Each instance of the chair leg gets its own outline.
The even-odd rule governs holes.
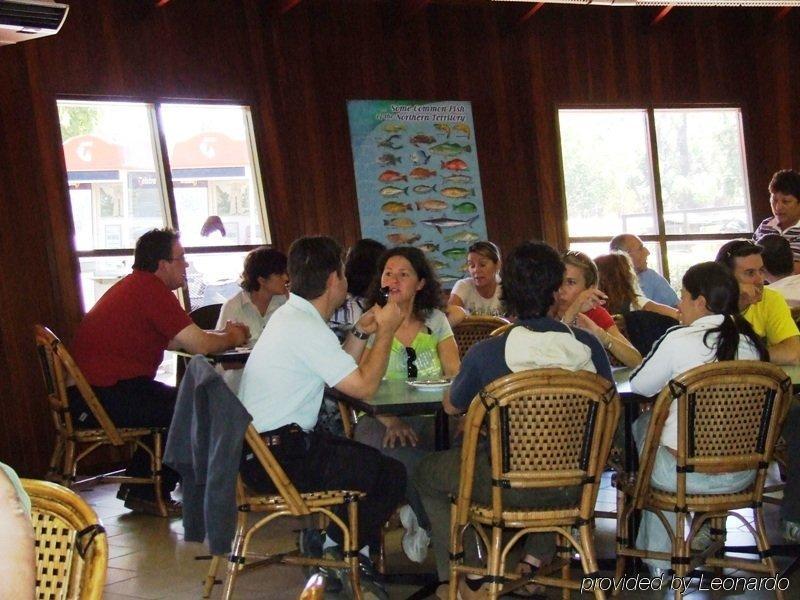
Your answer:
[[[562,561],[564,561],[561,570],[561,578],[566,581],[571,578],[571,559],[573,552],[572,547],[567,538],[559,534],[556,534],[556,544],[557,554]],[[562,588],[562,600],[569,600],[570,596],[570,590],[567,588]]]
[[[503,565],[501,560],[502,548],[502,540],[503,528],[494,526],[496,527],[492,527],[491,546],[488,552],[488,575],[492,578],[488,592],[488,597],[492,600],[498,599],[502,589],[501,579],[505,574],[503,571]]]
[[[457,571],[458,561],[454,556],[463,556],[463,539],[457,530],[457,505],[452,503],[450,518],[450,540],[449,545],[451,558],[449,562],[450,566],[449,587],[449,600],[457,600],[458,594],[459,575]]]
[[[676,576],[681,577],[685,577],[688,567],[684,559],[689,556],[688,547],[685,538],[685,528],[687,512],[676,512],[676,522],[672,550],[672,568]],[[675,600],[681,600],[683,596],[683,586],[678,586],[674,595]]]
[[[348,504],[348,530],[349,543],[344,545],[346,559],[349,565],[349,576],[355,600],[362,600],[362,593],[360,585],[360,573],[358,553],[360,547],[358,537],[358,502],[354,501]]]
[[[45,477],[46,480],[58,483],[61,482],[62,467],[64,456],[65,445],[64,440],[60,434],[56,438],[56,442],[50,459],[47,473]]]
[[[61,485],[71,488],[75,480],[75,475],[77,466],[75,462],[76,448],[76,443],[72,440],[66,440],[65,444],[64,453],[63,469],[61,479]]]
[[[753,510],[755,519],[755,527],[757,548],[763,557],[761,560],[768,568],[772,577],[776,576],[777,572],[774,561],[769,552],[770,546],[766,536],[762,508],[757,508]],[[783,600],[784,596],[782,591],[776,587],[775,592],[777,600]]]
[[[376,570],[382,575],[386,575],[386,554],[385,550],[386,540],[386,534],[390,521],[388,521],[381,527],[380,534],[380,542],[378,550],[376,565]]]
[[[587,524],[580,527],[580,548],[581,560],[584,571],[584,576],[591,577],[596,577],[599,573],[594,544],[594,538],[592,530]],[[594,592],[596,600],[605,600],[606,597],[604,591],[599,588],[599,586],[595,586]]]
[[[625,573],[626,563],[626,558],[624,551],[632,545],[628,538],[629,534],[629,529],[628,525],[629,519],[625,492],[617,488],[617,514],[616,541],[617,557],[615,567],[615,580],[620,581]],[[613,595],[617,595],[620,591],[614,590]]]
[[[245,561],[245,544],[248,513],[240,510],[237,515],[237,525],[231,551],[226,569],[226,575],[223,588],[222,597],[223,600],[230,600],[232,597],[236,578]]]
[[[162,491],[162,471],[163,467],[162,458],[162,434],[159,430],[153,433],[153,459],[151,467],[153,475],[154,495],[159,512],[163,518],[169,515],[168,514]]]
[[[210,598],[213,590],[213,588],[217,581],[216,577],[221,557],[216,555],[212,557],[212,558],[207,575],[206,576],[204,584],[203,598],[206,599]]]

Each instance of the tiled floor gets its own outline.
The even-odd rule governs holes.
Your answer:
[[[104,598],[109,600],[148,599],[165,599],[176,600],[201,598],[202,584],[209,562],[198,558],[207,555],[207,550],[203,545],[184,541],[181,521],[138,515],[128,512],[116,498],[114,485],[101,485],[93,489],[79,490],[100,516],[108,532],[110,555],[107,583]],[[235,599],[265,598],[279,600],[297,598],[306,580],[299,567],[277,565],[244,572],[237,581]],[[292,548],[297,535],[292,531],[302,525],[299,521],[280,519],[271,530],[264,531],[257,542],[263,548]],[[396,572],[415,572],[434,571],[431,556],[422,567],[409,562],[399,550],[400,531],[388,536],[389,566]],[[597,522],[597,550],[600,557],[613,557],[614,522],[600,518]],[[728,520],[728,544],[750,544],[750,539],[743,526],[732,518]],[[777,509],[773,506],[766,506],[766,515],[770,530],[769,537],[774,544],[782,542],[777,527]],[[614,494],[606,476],[597,509],[613,510]],[[387,588],[392,599],[404,599],[412,595],[419,588],[407,585],[391,585]],[[640,592],[622,592],[618,598],[632,599],[647,598],[672,598],[671,592]],[[790,577],[786,599],[800,598],[800,573]],[[775,597],[771,592],[746,592],[740,596],[757,599]],[[686,596],[699,600],[712,597],[710,592],[693,590]],[[789,566],[791,559],[778,557],[780,568]],[[560,592],[554,589],[548,597],[560,599]],[[214,597],[219,597],[220,589],[217,585]]]

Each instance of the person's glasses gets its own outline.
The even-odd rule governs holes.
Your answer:
[[[416,378],[418,374],[418,370],[415,363],[417,356],[415,349],[411,347],[405,347],[406,352],[407,356],[407,374],[409,379]]]

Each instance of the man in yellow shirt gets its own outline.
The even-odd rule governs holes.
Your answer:
[[[757,334],[766,340],[771,362],[779,364],[800,364],[800,331],[792,318],[788,304],[778,292],[764,287],[765,271],[761,254],[762,248],[750,240],[739,239],[729,241],[721,247],[715,260],[724,264],[730,268],[740,285],[740,309],[745,319],[750,323]]]

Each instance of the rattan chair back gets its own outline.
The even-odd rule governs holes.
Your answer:
[[[49,407],[56,432],[56,442],[49,466],[48,477],[68,487],[88,481],[107,481],[133,484],[154,485],[157,504],[163,516],[168,514],[161,495],[161,443],[164,430],[159,428],[120,428],[115,425],[63,343],[50,329],[41,325],[34,325],[34,333],[39,360],[42,370]],[[80,461],[100,447],[109,445],[117,447],[132,445],[144,449],[150,456],[153,476],[149,477],[131,477],[115,474],[88,477],[78,481],[76,473]],[[74,385],[99,426],[88,428],[76,428],[69,409],[70,403],[67,388]]]
[[[105,531],[96,514],[80,496],[65,487],[49,482],[27,479],[23,479],[22,484],[31,499],[35,542],[36,564],[36,598],[40,600],[63,600],[76,598],[91,600],[103,598],[108,558],[108,546]]]
[[[696,367],[670,381],[657,398],[641,454],[638,474],[623,474],[618,480],[618,496],[617,575],[623,573],[625,556],[647,557],[672,561],[672,569],[682,577],[700,564],[776,574],[765,532],[761,506],[767,472],[791,399],[791,381],[779,366],[759,361],[725,361]],[[713,552],[697,553],[691,550],[691,541],[703,523],[711,518],[719,549],[724,543],[724,524],[728,515],[739,519],[755,539],[761,557],[755,560],[714,556]],[[671,532],[672,552],[666,554],[633,547],[633,536],[629,534],[629,517],[634,509],[646,509],[655,513],[672,512],[676,513],[676,530]],[[676,492],[671,492],[652,487],[651,478],[664,426],[673,402],[677,402]],[[754,483],[743,490],[727,493],[705,494],[687,492],[687,473],[719,474],[747,470],[755,471]],[[752,525],[735,510],[752,507],[755,518]]]
[[[469,349],[476,343],[489,337],[492,332],[499,327],[508,324],[508,320],[501,317],[489,316],[468,316],[460,323],[453,328],[454,335],[459,351],[459,359],[463,359]]]
[[[583,371],[572,372],[561,369],[541,369],[521,372],[500,378],[488,385],[473,399],[466,417],[458,497],[453,509],[453,528],[451,534],[451,555],[458,557],[461,552],[461,536],[468,525],[476,528],[488,549],[488,577],[497,582],[519,578],[504,566],[508,552],[521,534],[501,547],[500,538],[503,527],[554,532],[581,554],[585,574],[593,573],[597,568],[590,528],[601,477],[610,449],[613,435],[620,413],[620,401],[614,385],[596,374]],[[580,489],[575,505],[535,509],[506,505],[504,491],[512,488],[521,489],[560,488],[574,486]],[[481,429],[487,421],[492,484],[490,505],[482,506],[472,501],[473,479],[478,450]],[[565,578],[536,578],[541,583],[579,590],[579,583]],[[455,559],[451,563],[451,582],[462,572],[476,572]],[[571,534],[571,527],[581,528],[580,542]],[[492,542],[482,531],[483,527],[492,527]],[[499,591],[499,586],[489,586],[494,597]]]
[[[292,564],[337,567],[348,569],[352,589],[359,590],[358,545],[357,533],[358,523],[358,500],[364,496],[362,492],[346,490],[329,490],[301,493],[297,489],[256,430],[251,422],[245,433],[245,442],[272,481],[276,491],[270,494],[257,493],[246,486],[240,476],[237,481],[237,525],[223,589],[222,596],[225,600],[232,598],[238,572],[245,566],[255,566],[266,563],[281,562]],[[345,557],[340,561],[296,555],[296,551],[267,556],[259,555],[250,565],[246,565],[249,543],[255,533],[270,522],[279,517],[304,517],[314,515],[339,528],[343,535],[342,549]],[[220,562],[220,556],[214,556],[207,575],[203,598],[209,598],[214,586],[218,581],[216,575]],[[347,510],[347,523],[333,510],[344,505]],[[255,513],[265,513],[265,516],[252,523],[248,517]]]

